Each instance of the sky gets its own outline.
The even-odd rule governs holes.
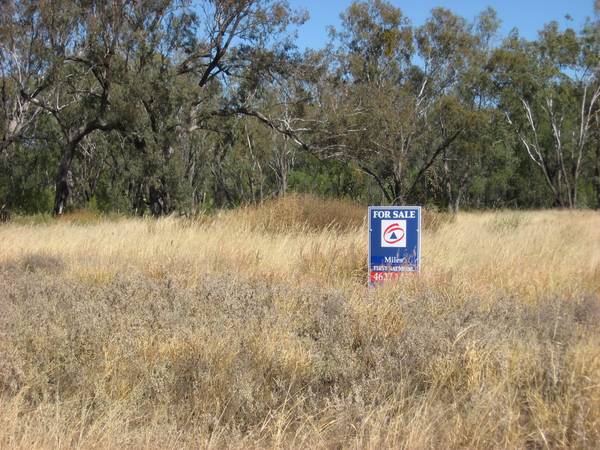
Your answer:
[[[555,20],[564,25],[568,24],[576,29],[580,29],[585,22],[586,17],[593,15],[593,0],[388,0],[403,11],[404,15],[410,19],[413,25],[421,25],[428,17],[431,9],[440,6],[450,9],[455,13],[471,21],[483,10],[489,5],[497,11],[502,22],[501,34],[505,35],[513,28],[518,28],[521,36],[530,39],[535,39],[545,23]],[[298,31],[298,45],[302,48],[321,48],[328,40],[327,27],[331,25],[339,26],[339,15],[353,2],[349,0],[289,0],[292,7],[296,9],[300,8],[308,11],[310,18]],[[572,22],[568,22],[564,17],[568,14],[572,17]]]

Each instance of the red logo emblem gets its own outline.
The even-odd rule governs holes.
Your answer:
[[[384,242],[390,244],[394,244],[401,241],[404,237],[406,231],[397,223],[393,223],[384,230],[383,237]]]

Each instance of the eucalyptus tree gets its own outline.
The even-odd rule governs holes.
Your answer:
[[[17,1],[2,3],[0,87],[2,87],[1,148],[6,148],[36,124],[40,113],[51,117],[60,133],[59,145],[61,153],[56,170],[54,214],[62,214],[68,202],[73,184],[73,163],[93,149],[94,133],[120,133],[137,152],[143,166],[136,203],[148,206],[156,215],[173,211],[172,191],[179,186],[178,176],[183,173],[184,162],[180,142],[181,137],[204,130],[214,130],[223,115],[257,114],[252,110],[230,108],[238,82],[234,79],[258,58],[265,58],[279,50],[281,42],[277,39],[291,23],[302,21],[304,16],[292,12],[286,2],[277,0],[206,0],[194,2],[186,0],[98,1],[53,0],[45,2]]]
[[[303,22],[305,15],[291,10],[287,2],[276,0],[211,0],[193,3],[191,11],[179,24],[185,28],[177,33],[185,39],[167,52],[168,56],[150,73],[146,87],[137,86],[148,125],[142,125],[140,133],[144,137],[140,141],[143,147],[154,147],[159,165],[151,168],[155,179],[148,181],[148,202],[155,215],[172,212],[174,205],[168,198],[173,187],[167,185],[163,169],[171,167],[174,161],[184,161],[182,166],[190,167],[190,152],[183,149],[186,141],[198,139],[190,135],[216,134],[211,140],[214,145],[207,146],[213,153],[207,157],[212,167],[211,176],[218,178],[223,175],[223,165],[233,143],[231,136],[240,137],[235,130],[237,119],[246,116],[256,117],[281,132],[291,133],[276,126],[253,104],[250,85],[261,83],[262,79],[269,76],[268,68],[287,58],[291,47],[286,37],[286,30],[290,25]],[[216,180],[217,192],[224,192],[228,203],[234,202],[223,180]],[[152,57],[163,59],[160,48],[148,46],[155,49]],[[191,152],[203,158],[208,155]]]
[[[593,113],[593,128],[592,135],[593,141],[592,145],[596,148],[591,151],[591,162],[590,166],[593,168],[592,181],[595,191],[596,208],[600,209],[600,105],[597,105]],[[589,56],[600,55],[600,0],[596,0],[595,5],[595,17],[587,22],[584,28],[582,35],[584,51]],[[596,60],[597,64],[594,71],[594,82],[596,86],[600,86],[600,63]]]
[[[311,51],[301,54],[297,51],[288,54],[287,58],[280,58],[278,63],[265,70],[269,75],[263,79],[261,83],[254,85],[250,103],[263,113],[254,116],[270,128],[269,141],[266,145],[270,148],[267,165],[275,177],[277,188],[275,195],[285,195],[288,187],[288,176],[293,167],[299,151],[309,152],[320,157],[332,157],[332,152],[337,143],[330,142],[335,131],[331,118],[326,116],[321,107],[323,100],[323,80],[327,75],[328,64],[325,52],[315,52]]]
[[[45,95],[52,83],[55,73],[51,50],[44,43],[52,38],[56,47],[63,46],[62,36],[53,34],[50,26],[44,18],[48,11],[36,7],[37,2],[8,0],[0,3],[0,155],[13,144],[24,139],[30,140],[34,138],[33,132],[38,118],[42,111],[34,105],[34,102]]]
[[[571,28],[560,30],[557,22],[551,22],[540,32],[538,40],[531,42],[521,39],[515,34],[511,35],[496,52],[493,58],[496,85],[500,93],[500,106],[526,154],[542,174],[557,206],[572,208],[578,206],[578,196],[583,165],[589,150],[588,146],[593,125],[594,115],[600,101],[600,87],[596,78],[599,56],[596,51],[591,51],[585,36],[579,35]]]
[[[334,34],[338,46],[340,77],[349,87],[347,111],[353,114],[353,127],[359,131],[351,135],[348,141],[348,155],[358,163],[360,168],[375,179],[388,203],[402,203],[414,197],[433,164],[464,129],[464,125],[455,120],[445,98],[451,96],[465,64],[466,54],[474,41],[466,22],[445,9],[434,9],[430,18],[420,27],[414,29],[399,9],[382,0],[372,0],[367,2],[354,2],[342,17],[342,30]]]
[[[71,169],[73,161],[79,154],[80,146],[87,137],[97,131],[108,131],[125,128],[127,110],[119,108],[122,104],[113,101],[113,92],[124,77],[123,46],[131,30],[130,13],[133,9],[128,3],[83,2],[55,0],[36,4],[32,2],[29,6],[30,14],[40,18],[45,33],[37,34],[32,45],[44,53],[46,70],[41,78],[50,79],[44,96],[38,96],[36,90],[26,95],[27,101],[53,118],[60,133],[61,154],[56,172],[54,214],[62,214],[66,206],[72,184]],[[15,29],[14,34],[19,35],[20,31]]]
[[[503,169],[502,154],[506,153],[505,136],[505,128],[496,107],[496,93],[491,82],[493,74],[489,71],[489,63],[494,51],[495,41],[500,24],[496,11],[488,7],[468,26],[472,37],[472,45],[465,47],[464,66],[458,75],[458,79],[451,95],[446,96],[445,101],[450,112],[446,117],[457,122],[453,128],[463,128],[462,134],[443,151],[440,159],[436,164],[442,188],[444,200],[449,211],[457,213],[474,180],[493,180],[497,183],[498,179],[493,172]],[[440,130],[446,136],[448,127],[444,122],[440,122]]]

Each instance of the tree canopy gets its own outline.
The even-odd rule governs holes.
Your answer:
[[[502,37],[497,13],[487,7],[472,22],[444,8],[434,8],[425,22],[416,26],[399,8],[383,0],[354,1],[341,16],[341,23],[323,48],[301,51],[295,44],[295,31],[307,18],[307,12],[294,10],[283,0],[47,0],[10,0],[0,3],[0,206],[23,213],[50,212],[61,214],[69,209],[87,208],[143,215],[186,213],[257,202],[292,191],[353,198],[365,203],[417,203],[446,209],[506,207],[600,207],[600,5],[581,29],[549,22],[533,41],[522,38],[517,29]]]

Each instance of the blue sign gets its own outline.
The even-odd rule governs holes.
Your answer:
[[[421,228],[421,207],[415,206],[398,207],[394,206],[370,206],[369,211],[369,278],[371,284],[388,280],[396,279],[404,272],[418,272],[420,268]]]

